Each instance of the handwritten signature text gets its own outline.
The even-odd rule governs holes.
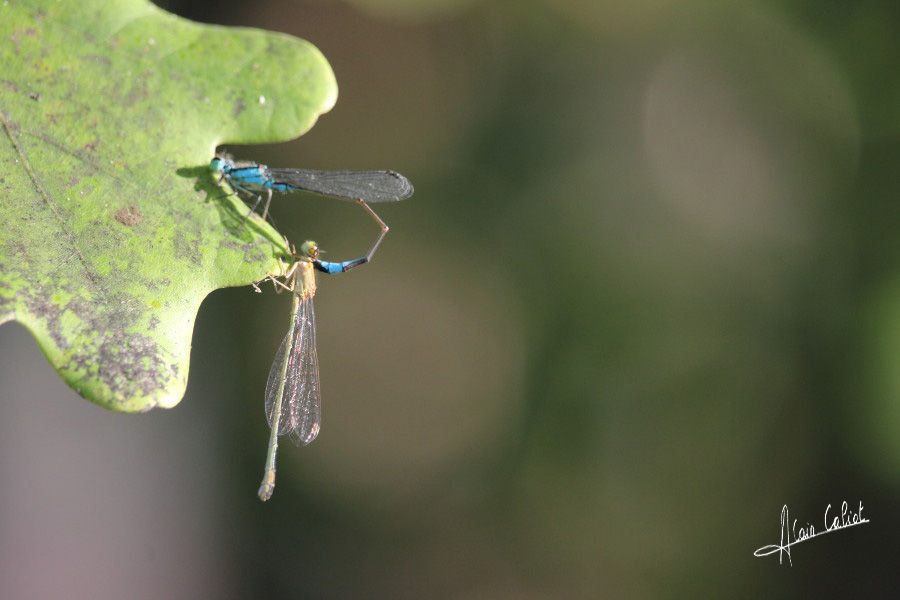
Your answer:
[[[780,565],[783,561],[784,555],[787,555],[788,561],[792,566],[791,547],[824,534],[871,522],[863,516],[863,505],[860,500],[858,510],[850,508],[847,501],[843,501],[839,512],[829,504],[825,510],[824,519],[824,529],[818,530],[809,521],[804,525],[799,525],[796,519],[790,520],[788,505],[784,505],[781,512],[781,520],[780,543],[764,546],[754,551],[754,556],[763,557],[778,553]]]

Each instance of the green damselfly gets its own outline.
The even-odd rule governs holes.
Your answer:
[[[388,231],[388,226],[360,199],[360,204],[381,227],[381,233],[367,255],[353,260],[334,262],[319,260],[319,246],[313,241],[305,241],[298,252],[293,252],[293,263],[282,276],[286,283],[279,282],[277,277],[269,277],[275,285],[292,292],[292,302],[290,326],[275,356],[269,375],[266,388],[266,416],[271,429],[266,458],[264,475],[258,493],[261,500],[267,501],[274,491],[278,437],[288,433],[297,445],[307,445],[317,437],[321,427],[322,409],[316,340],[314,298],[316,291],[316,271],[332,274],[340,273],[369,262]]]

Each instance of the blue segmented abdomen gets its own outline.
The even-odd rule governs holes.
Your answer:
[[[340,273],[344,271],[347,263],[352,261],[337,262],[323,261],[317,261],[315,266],[321,271],[326,273],[333,274]]]
[[[344,272],[356,266],[366,263],[369,260],[365,257],[339,262],[334,262],[315,260],[313,264],[316,269],[322,272],[330,274],[335,274]]]

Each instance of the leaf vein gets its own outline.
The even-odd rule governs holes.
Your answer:
[[[26,172],[31,180],[35,189],[56,218],[62,231],[67,235],[77,257],[83,268],[88,279],[102,291],[100,283],[100,278],[90,267],[79,247],[75,235],[68,226],[65,219],[40,182],[17,138],[14,132],[14,125],[10,120],[7,114],[0,110],[0,122],[14,149],[18,155]]]

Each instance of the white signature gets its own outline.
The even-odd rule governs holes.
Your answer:
[[[791,522],[789,516],[788,506],[784,505],[781,512],[781,534],[780,543],[764,546],[754,551],[754,556],[761,558],[778,552],[780,565],[782,563],[785,553],[791,566],[791,547],[798,544],[828,533],[871,522],[862,516],[864,506],[860,500],[858,510],[849,509],[847,501],[843,501],[839,515],[830,504],[826,507],[824,518],[824,530],[817,531],[811,523],[799,527],[796,519]]]

